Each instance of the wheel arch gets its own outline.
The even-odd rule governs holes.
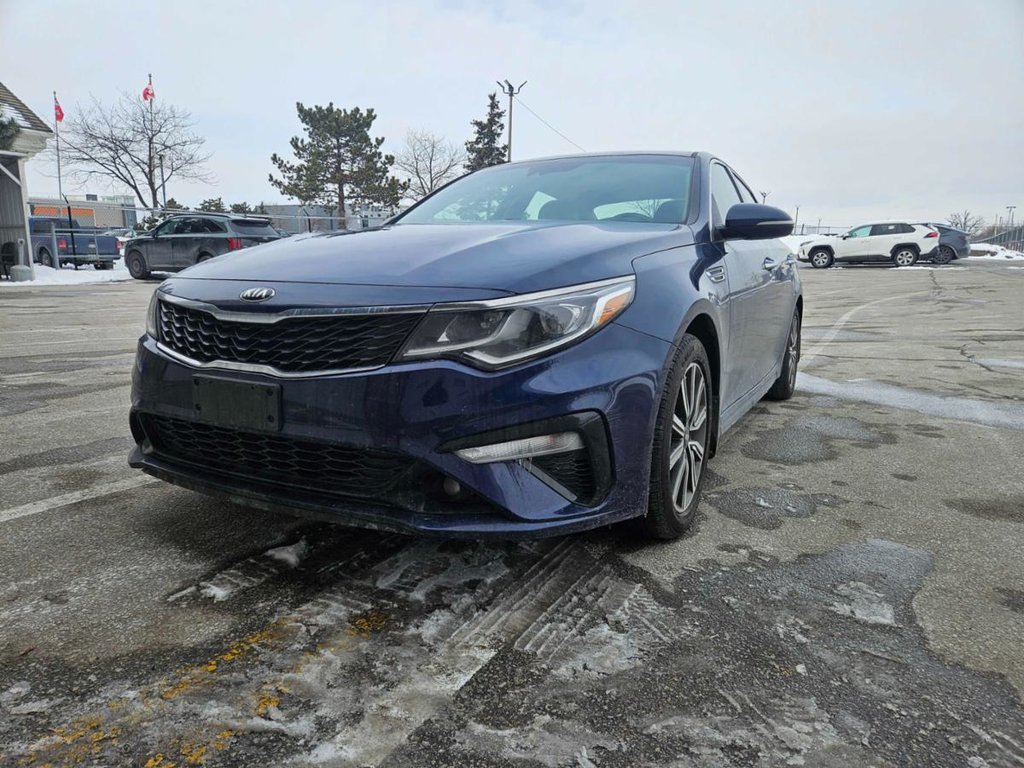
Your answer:
[[[902,248],[909,248],[915,251],[919,256],[921,253],[921,249],[919,245],[915,243],[911,242],[904,242],[893,246],[890,252],[890,256],[895,255],[896,251]]]
[[[720,394],[721,390],[721,349],[718,331],[710,314],[700,311],[689,319],[681,335],[689,334],[700,340],[707,354],[710,369],[712,390],[712,404],[711,413],[712,421],[708,444],[709,458],[714,456],[717,450],[719,426]]]
[[[808,255],[813,254],[815,251],[822,250],[826,251],[830,256],[835,257],[835,253],[834,249],[831,245],[827,244],[818,244],[811,246],[808,250]]]

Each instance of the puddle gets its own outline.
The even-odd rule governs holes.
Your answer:
[[[740,450],[745,457],[785,464],[796,464],[834,459],[838,454],[830,442],[837,439],[850,441],[865,447],[895,443],[895,437],[891,434],[877,431],[855,418],[820,415],[808,416],[798,416],[789,421],[784,427],[763,432],[754,440],[742,446]]]

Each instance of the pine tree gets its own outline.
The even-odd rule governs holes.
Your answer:
[[[235,203],[230,205],[230,212],[236,214],[247,214],[256,212],[247,202],[242,202],[240,203]]]
[[[507,162],[508,152],[508,144],[500,144],[505,128],[503,121],[505,111],[499,105],[496,93],[490,93],[486,119],[471,121],[475,133],[472,139],[465,143],[468,158],[465,167],[468,171],[473,171]]]
[[[227,211],[221,197],[204,199],[199,205],[197,210],[207,212],[220,212],[222,213]]]
[[[6,118],[0,117],[0,150],[9,150],[13,145],[14,141],[20,132],[20,128],[14,118]]]
[[[292,137],[290,145],[297,162],[291,162],[275,154],[270,158],[283,178],[277,179],[271,173],[269,181],[280,191],[304,204],[319,204],[340,217],[342,228],[347,228],[346,204],[375,203],[391,207],[397,206],[407,186],[390,173],[395,157],[381,153],[383,137],[371,138],[370,131],[377,115],[373,109],[340,109],[333,105],[305,107],[302,103],[297,103],[297,111],[306,137]]]

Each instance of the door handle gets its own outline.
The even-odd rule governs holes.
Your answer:
[[[762,269],[769,271],[776,269],[779,265],[780,262],[770,257],[766,257],[762,263]]]

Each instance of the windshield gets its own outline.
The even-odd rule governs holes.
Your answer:
[[[395,223],[435,224],[499,221],[620,221],[650,223],[682,223],[688,217],[692,158],[667,155],[631,155],[557,159],[496,166],[459,179],[402,215]]]

